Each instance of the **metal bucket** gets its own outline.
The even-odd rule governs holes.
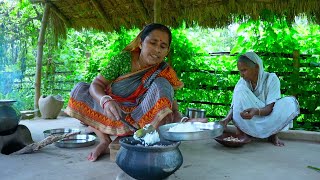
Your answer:
[[[192,108],[187,108],[186,115],[187,117],[192,118],[205,118],[206,116],[206,110],[202,109]]]

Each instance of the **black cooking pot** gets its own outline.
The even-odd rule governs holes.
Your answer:
[[[21,118],[21,114],[17,109],[12,106],[14,102],[17,102],[14,100],[0,100],[0,135],[4,135],[9,134],[17,128]]]
[[[130,176],[136,179],[141,180],[160,180],[165,178],[169,176],[179,169],[183,162],[183,158],[181,153],[178,147],[180,144],[180,142],[167,141],[163,140],[152,146],[145,146],[141,144],[141,142],[136,140],[132,137],[128,137],[120,139],[120,143],[121,147],[117,154],[116,159],[116,164],[126,173]]]

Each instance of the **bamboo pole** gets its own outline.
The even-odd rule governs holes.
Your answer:
[[[294,84],[293,91],[292,95],[295,96],[297,96],[298,92],[297,92],[299,89],[299,75],[300,63],[299,58],[300,54],[299,50],[294,50],[293,53],[293,78],[295,83]]]
[[[39,115],[38,110],[39,108],[38,101],[40,97],[41,92],[41,80],[42,66],[43,48],[45,36],[45,34],[48,22],[49,17],[49,13],[50,9],[49,4],[46,3],[44,12],[41,23],[41,28],[39,33],[38,42],[37,56],[36,63],[36,67],[35,86],[35,90],[34,105],[35,113],[35,117]]]
[[[154,0],[154,23],[160,23],[161,21],[161,15],[160,17],[161,9],[161,0]]]

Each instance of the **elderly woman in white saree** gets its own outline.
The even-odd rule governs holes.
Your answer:
[[[288,126],[299,113],[299,105],[295,97],[291,96],[281,98],[280,89],[280,82],[275,73],[269,73],[264,71],[262,59],[255,53],[253,52],[248,52],[239,57],[237,64],[241,77],[235,87],[232,102],[231,108],[227,116],[220,122],[225,126],[232,120],[237,128],[238,134],[242,134],[246,138],[254,137],[257,138],[267,138],[272,143],[277,146],[284,146],[283,142],[279,140],[277,133],[282,130],[288,130]]]

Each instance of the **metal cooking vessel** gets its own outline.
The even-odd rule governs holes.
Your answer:
[[[187,108],[186,112],[186,116],[190,118],[205,118],[206,116],[206,110],[202,109],[192,108]]]
[[[133,137],[127,137],[120,139],[120,143],[121,147],[117,154],[116,159],[116,164],[126,173],[130,176],[136,179],[143,180],[157,180],[164,179],[174,173],[181,166],[183,162],[183,158],[181,153],[178,147],[181,142],[177,142],[162,140],[155,145],[151,146],[143,146],[140,141],[135,140]]]
[[[173,141],[188,141],[192,140],[211,139],[221,135],[223,132],[223,126],[218,122],[210,122],[206,123],[196,122],[186,122],[189,123],[193,126],[202,130],[203,131],[189,132],[169,132],[169,129],[179,124],[180,123],[172,123],[163,125],[159,127],[159,132],[161,136],[162,137],[168,140]]]
[[[14,100],[0,100],[0,134],[6,134],[11,131],[14,131],[17,127],[19,123],[21,118],[21,114],[17,109],[12,106],[14,102],[17,102]]]

